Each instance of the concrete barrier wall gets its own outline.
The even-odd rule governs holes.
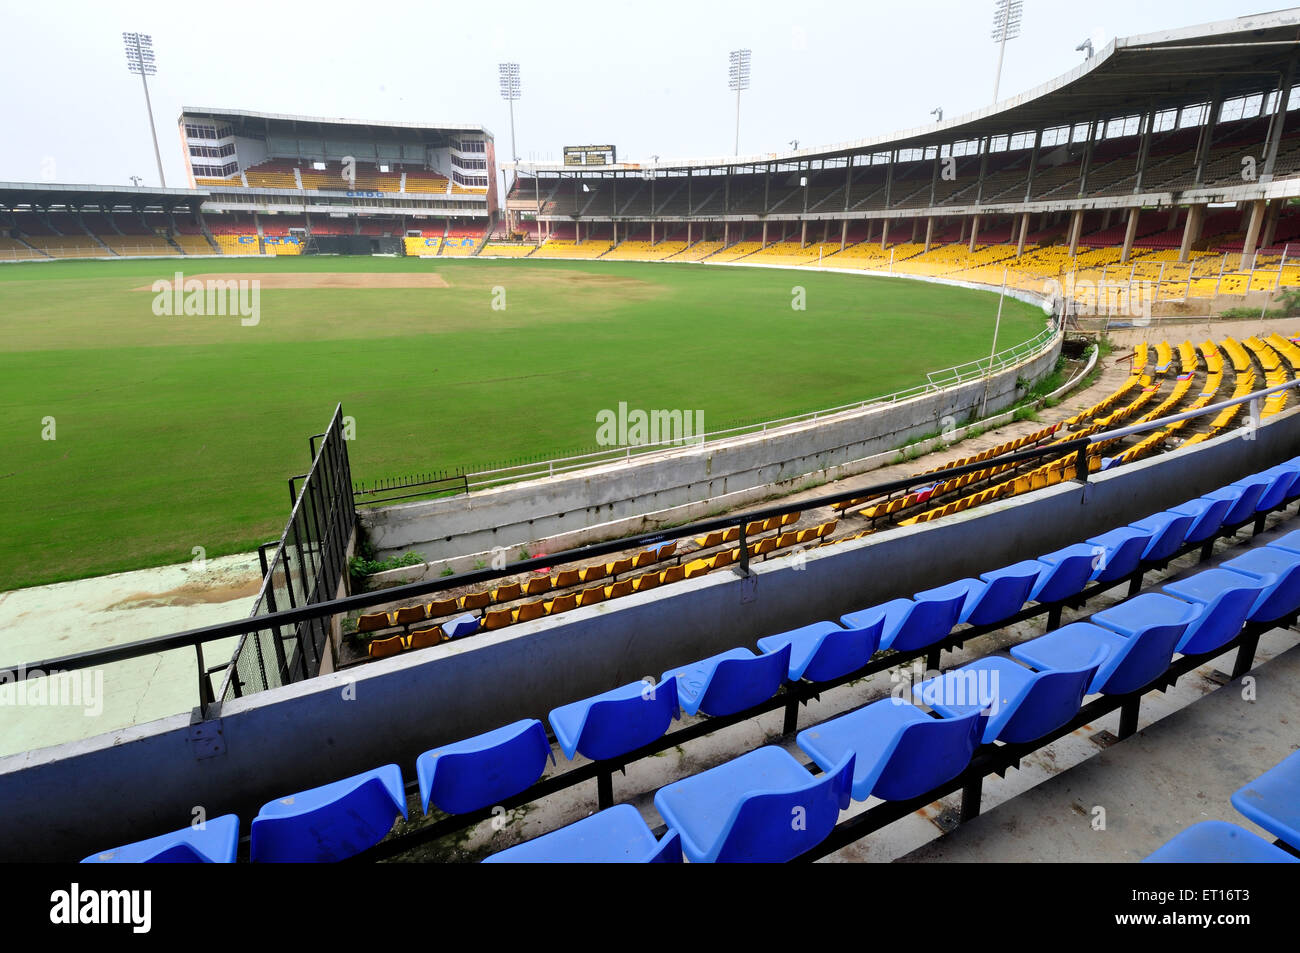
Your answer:
[[[726,500],[753,488],[791,488],[797,482],[898,447],[912,439],[944,430],[946,417],[953,426],[975,416],[981,407],[993,414],[1023,397],[1022,383],[1033,384],[1052,371],[1060,354],[1060,337],[1045,353],[996,375],[987,382],[980,380],[899,402],[846,413],[769,432],[582,470],[578,472],[485,490],[450,498],[361,511],[359,518],[379,558],[415,551],[427,562],[523,544],[704,501]]]
[[[740,645],[752,646],[757,638],[1048,552],[1213,489],[1300,452],[1300,416],[1294,411],[1265,423],[1251,440],[1228,436],[1096,476],[1086,487],[1070,482],[952,517],[810,552],[802,566],[786,557],[756,564],[749,579],[728,570],[673,586],[672,594],[648,592],[508,629],[269,691],[224,705],[217,718],[197,724],[181,716],[0,760],[0,860],[78,859],[95,851],[187,825],[197,805],[211,817],[234,810],[247,826],[265,801],[393,761],[413,780],[415,755],[426,749],[527,717],[542,718],[556,706]]]

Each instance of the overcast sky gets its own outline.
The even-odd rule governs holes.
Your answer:
[[[509,118],[497,85],[497,62],[520,62],[524,98],[516,104],[516,135],[521,158],[557,159],[564,144],[611,143],[630,160],[731,154],[735,132],[735,96],[727,88],[728,50],[751,48],[753,79],[741,103],[740,152],[783,150],[795,138],[805,147],[883,134],[928,122],[931,108],[942,106],[948,119],[991,102],[998,49],[989,37],[993,0],[826,1],[818,0],[719,0],[576,3],[500,2],[479,4],[240,1],[201,4],[158,0],[0,0],[0,90],[0,180],[125,184],[133,173],[158,184],[140,80],[126,71],[121,32],[152,32],[159,70],[150,88],[168,185],[185,186],[176,116],[187,105],[385,121],[482,123],[497,136],[499,159],[509,157]],[[1008,45],[1000,99],[1023,92],[1076,66],[1084,56],[1074,48],[1087,37],[1100,48],[1112,38],[1215,21],[1278,8],[1262,0],[1025,0],[1023,36]]]

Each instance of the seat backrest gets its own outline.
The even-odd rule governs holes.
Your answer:
[[[1194,521],[1186,537],[1186,542],[1201,542],[1215,534],[1223,524],[1224,518],[1232,504],[1231,498],[1211,499],[1207,497],[1202,499],[1204,503],[1208,504],[1200,514],[1194,517]],[[1191,505],[1198,501],[1189,501]]]
[[[742,711],[770,698],[778,691],[788,674],[791,647],[788,643],[776,652],[759,655],[751,659],[727,659],[716,665],[698,709],[712,716],[722,716]]]
[[[399,635],[384,639],[372,639],[367,645],[367,653],[370,658],[384,658],[399,654],[403,649],[403,638]]]
[[[788,791],[750,794],[741,800],[724,826],[725,833],[716,858],[718,862],[780,863],[789,861],[808,851],[826,839],[834,828],[840,812],[849,806],[855,756],[851,754],[834,769],[819,776],[810,776],[807,784]]]
[[[1228,642],[1240,632],[1256,600],[1266,587],[1263,581],[1242,575],[1242,585],[1224,588],[1205,607],[1201,615],[1189,624],[1176,648],[1183,655],[1195,655],[1213,651]]]
[[[429,603],[426,607],[426,613],[429,618],[438,618],[456,612],[459,606],[457,598],[447,598]]]
[[[423,801],[447,813],[469,813],[498,803],[528,788],[541,776],[551,752],[542,723],[535,719],[525,719],[469,739],[423,753],[417,759],[417,772]]]
[[[439,644],[445,639],[440,625],[427,629],[418,630],[412,633],[408,640],[408,649],[419,649]]]
[[[482,608],[489,605],[491,597],[489,592],[485,591],[468,593],[460,599],[460,607],[464,610]]]
[[[523,593],[529,595],[539,595],[548,592],[551,588],[551,578],[548,576],[532,577],[526,582],[523,588]]]
[[[1029,593],[1038,575],[1037,564],[1031,566],[1027,564],[1018,571],[1008,567],[1008,571],[987,582],[985,591],[981,594],[970,616],[966,621],[972,625],[981,625],[997,623],[1019,611],[1028,599]]]
[[[1226,498],[1234,491],[1240,491],[1224,516],[1224,524],[1230,526],[1244,522],[1254,516],[1257,503],[1268,485],[1267,478],[1250,480],[1242,485],[1225,487],[1218,491],[1214,491],[1214,495],[1221,495]]]
[[[361,632],[374,631],[390,627],[390,619],[388,613],[384,612],[365,614],[358,617],[357,631]]]
[[[1140,522],[1146,523],[1153,528],[1154,534],[1142,556],[1145,560],[1152,561],[1167,559],[1182,546],[1195,522],[1195,518],[1190,515],[1173,513],[1172,511],[1165,511]]]
[[[513,621],[513,614],[511,610],[506,608],[487,611],[482,618],[482,628],[487,631],[491,631],[497,629],[510,625]]]
[[[680,581],[685,577],[685,566],[677,565],[664,569],[661,578],[661,582],[665,584]]]
[[[933,644],[948,635],[957,622],[964,600],[962,594],[939,598],[924,598],[919,595],[889,647],[896,651],[908,651],[923,648]]]
[[[953,718],[937,718],[908,725],[899,735],[887,762],[877,778],[870,794],[887,800],[909,800],[958,775],[968,764],[981,740],[988,717],[987,712],[973,712],[967,715]]]
[[[589,708],[577,742],[577,750],[586,757],[595,760],[615,758],[648,744],[664,734],[678,713],[678,692],[675,676],[670,676],[657,685],[647,686],[638,696],[615,700],[605,700],[594,703]]]
[[[1079,546],[1077,551],[1060,559],[1055,565],[1045,564],[1045,568],[1035,585],[1036,593],[1031,591],[1031,596],[1040,602],[1055,602],[1077,594],[1084,588],[1092,574],[1095,557],[1090,547]]]
[[[504,586],[499,587],[492,591],[492,600],[497,603],[514,600],[520,596],[522,590],[520,583],[511,583]]]
[[[1126,639],[1123,645],[1103,662],[1093,680],[1090,691],[1111,694],[1125,694],[1144,687],[1168,669],[1176,646],[1188,626],[1187,622],[1151,626]]]
[[[1079,712],[1089,685],[1110,652],[1106,647],[1100,646],[1085,666],[1074,669],[1054,669],[1036,674],[1018,699],[1008,699],[1004,713],[994,710],[990,722],[998,722],[996,738],[1008,743],[1017,743],[1033,741],[1064,725]]]
[[[848,628],[826,635],[802,674],[803,678],[813,681],[829,681],[851,673],[866,665],[879,646],[885,619],[884,614],[861,628]]]
[[[576,607],[578,597],[573,594],[565,594],[551,601],[550,614],[568,611]]]
[[[581,581],[580,572],[574,568],[569,570],[563,570],[556,575],[554,579],[554,588],[562,588],[574,585]]]

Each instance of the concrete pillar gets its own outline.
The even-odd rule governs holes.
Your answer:
[[[1070,257],[1075,257],[1078,253],[1079,239],[1080,239],[1084,214],[1082,209],[1076,209],[1071,214],[1069,230],[1069,253]]]
[[[1189,207],[1179,255],[1179,262],[1188,262],[1192,245],[1199,240],[1206,206],[1202,204],[1197,204]]]
[[[971,254],[975,252],[978,238],[981,216],[977,214],[972,219],[970,236],[968,250]]]
[[[916,243],[919,231],[920,223],[920,219],[914,217],[912,220],[912,227],[909,242],[913,244]]]
[[[829,219],[823,221],[823,230],[821,239],[821,243],[825,244],[828,240],[829,230]]]
[[[842,251],[846,248],[847,242],[847,238],[848,220],[844,220],[842,224],[840,243],[840,250]]]
[[[887,248],[888,244],[888,238],[890,227],[890,219],[885,219],[882,223],[881,248],[883,250]]]
[[[1166,230],[1171,231],[1177,226],[1180,210],[1176,205],[1170,211],[1168,222]]]
[[[1130,259],[1133,243],[1135,239],[1140,215],[1140,209],[1136,207],[1130,209],[1121,256],[1121,263],[1127,263]]]
[[[934,216],[928,216],[927,220],[924,251],[929,252],[932,248],[934,229]]]
[[[805,218],[802,222],[801,228],[800,247],[803,248],[807,246],[807,221]]]
[[[616,246],[618,243],[618,222],[614,220],[613,225],[613,242]]]
[[[575,221],[575,244],[581,244],[580,221]]]
[[[655,223],[652,221],[650,224],[650,242],[652,246],[656,243],[655,232]]]
[[[1110,227],[1112,215],[1112,209],[1108,208],[1104,210],[1100,229],[1104,231]]]
[[[965,242],[967,238],[967,233],[968,219],[962,216],[958,242]]]
[[[1274,243],[1276,228],[1283,202],[1280,200],[1269,202],[1269,207],[1265,222],[1263,236],[1260,243],[1260,248],[1270,248]]]
[[[1261,199],[1250,203],[1251,212],[1242,254],[1243,260],[1243,267],[1245,267],[1254,254],[1257,248],[1266,210],[1267,202]]]
[[[1029,230],[1030,217],[1030,213],[1026,212],[1021,215],[1016,257],[1019,258],[1023,256]]]
[[[724,223],[724,236],[723,241],[724,247],[730,244],[729,237],[729,220]]]
[[[766,250],[768,238],[768,222],[764,221],[762,229],[761,248]]]
[[[687,227],[687,243],[689,246],[692,242],[692,223],[688,218]]]

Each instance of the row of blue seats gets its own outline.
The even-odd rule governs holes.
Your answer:
[[[1017,613],[1027,601],[1055,602],[1077,595],[1089,582],[1125,579],[1145,561],[1164,561],[1186,543],[1199,542],[1300,495],[1300,462],[1291,462],[1123,528],[1040,558],[844,616],[841,625],[823,622],[759,640],[760,655],[741,647],[664,674],[661,683],[636,682],[553,710],[548,719],[565,757],[583,756],[598,761],[617,758],[661,738],[680,711],[722,716],[747,710],[774,696],[786,681],[831,681],[863,668],[878,649],[915,650],[943,640],[957,624],[990,625]],[[1148,594],[1016,648],[1013,653],[1038,673],[998,658],[974,663],[1012,687],[1015,703],[1001,705],[991,718],[984,711],[988,703],[941,709],[948,685],[940,679],[921,687],[921,697],[948,721],[941,723],[910,706],[871,706],[854,714],[875,737],[910,727],[922,750],[952,749],[952,760],[979,743],[1040,737],[1077,712],[1085,691],[1118,694],[1143,686],[1166,668],[1175,648],[1186,655],[1211,651],[1235,635],[1247,616],[1258,621],[1300,594],[1300,555],[1286,571],[1247,552],[1238,572],[1210,569],[1168,596]],[[252,860],[337,860],[376,844],[406,812],[400,768],[390,765],[263,806],[250,833]],[[420,755],[416,763],[422,806],[453,814],[472,813],[523,792],[540,778],[551,750],[540,720],[526,719]],[[860,791],[881,764],[857,751],[846,768],[831,736],[803,734],[798,742],[828,773],[819,786],[844,773]],[[187,841],[183,830],[88,859],[143,859]],[[753,752],[763,771],[779,769],[778,754]],[[820,821],[843,791],[825,788]],[[696,838],[688,838],[691,859],[710,859]],[[942,677],[950,681],[974,674],[970,666]],[[231,815],[209,823],[225,835]],[[670,813],[677,795],[665,795]]]
[[[1152,863],[1300,863],[1300,856],[1286,851],[1238,825],[1222,821],[1204,821],[1187,828],[1143,860]],[[1267,831],[1296,852],[1300,852],[1300,752],[1296,752],[1254,781],[1235,791],[1230,800],[1240,813]]]

